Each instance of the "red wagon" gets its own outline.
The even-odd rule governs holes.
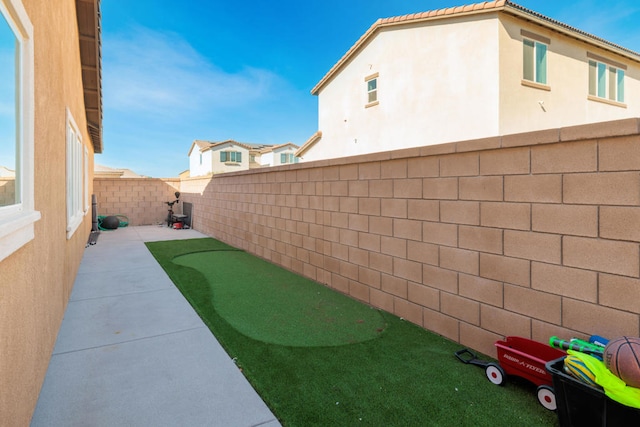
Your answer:
[[[537,386],[537,396],[540,403],[549,410],[556,410],[555,394],[552,387],[553,382],[551,374],[544,368],[547,362],[560,358],[566,355],[564,351],[551,347],[546,344],[520,337],[511,336],[496,342],[498,358],[498,363],[481,361],[467,348],[454,353],[459,360],[484,367],[487,378],[496,385],[504,385],[507,375],[521,377],[531,382]]]

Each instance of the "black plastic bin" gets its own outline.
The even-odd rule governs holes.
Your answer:
[[[574,426],[578,427],[605,426],[613,427],[622,426],[640,426],[640,409],[633,408],[619,403],[607,397],[601,389],[593,387],[576,379],[563,371],[564,357],[546,363],[546,369],[552,376],[553,386],[557,404],[557,413],[560,425],[564,427]]]

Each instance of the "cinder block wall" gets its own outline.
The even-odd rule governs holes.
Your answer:
[[[564,337],[596,335],[640,335],[640,119],[618,121],[353,157],[219,175],[212,178],[182,180],[183,200],[194,203],[193,228],[299,273],[479,351],[495,356],[494,341],[510,334],[546,341],[552,334]]]
[[[0,207],[8,205],[15,203],[15,178],[4,177],[0,177]]]
[[[167,202],[175,200],[174,192],[179,191],[180,182],[178,178],[163,179],[143,178],[94,178],[94,193],[97,199],[97,207],[98,215],[127,215],[130,226],[143,225],[154,225],[166,221],[168,210]],[[173,208],[174,212],[182,213],[182,203],[176,203]]]

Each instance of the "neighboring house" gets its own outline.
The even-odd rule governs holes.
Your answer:
[[[15,190],[0,205],[0,385],[0,425],[29,425],[53,350],[56,338],[91,229],[91,202],[94,154],[102,152],[102,119],[99,0],[0,0],[0,67],[3,77],[0,81],[0,104],[9,107],[0,109],[0,155],[2,166],[14,172]]]
[[[372,25],[311,91],[318,96],[319,130],[295,153],[306,161],[435,144],[613,120],[640,116],[640,54],[579,30],[508,1],[503,0],[469,5],[379,20]]]
[[[8,168],[4,166],[0,166],[0,178],[15,178],[15,170],[11,169]]]
[[[249,169],[250,158],[249,153],[252,147],[251,145],[238,142],[233,140],[229,140],[218,142],[211,142],[199,140],[195,140],[191,145],[188,156],[189,156],[190,176],[192,177],[223,173]]]
[[[214,142],[194,140],[189,151],[189,176],[193,177],[230,172],[291,163],[297,163],[298,159],[293,155],[298,148],[295,144],[287,143],[275,146],[245,143],[241,143],[233,140],[227,140],[219,142]]]
[[[295,155],[295,153],[300,147],[290,142],[288,143],[262,148],[259,162],[262,167],[283,165],[285,164],[298,163],[299,159]]]
[[[94,178],[149,178],[146,176],[140,175],[129,169],[117,169],[98,164],[94,164]]]

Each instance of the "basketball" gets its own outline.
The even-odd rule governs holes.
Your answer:
[[[104,229],[117,229],[119,226],[120,220],[115,216],[107,216],[102,220],[102,224],[101,224]]]
[[[605,348],[603,356],[605,366],[615,375],[624,381],[628,386],[640,388],[640,338],[634,337],[620,337],[609,342]]]

